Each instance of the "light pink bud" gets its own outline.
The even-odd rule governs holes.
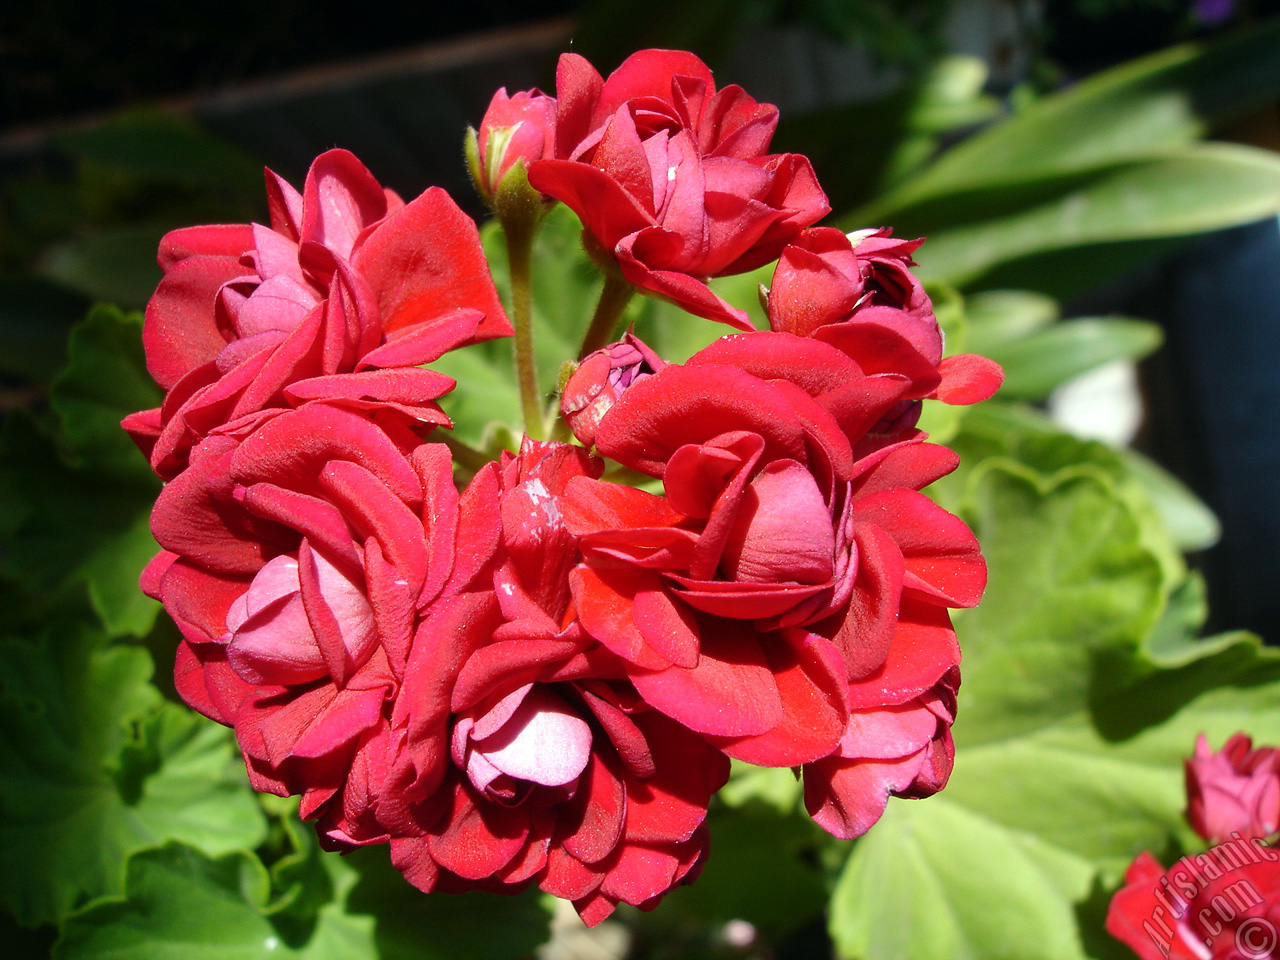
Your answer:
[[[1187,819],[1195,831],[1212,843],[1226,842],[1234,833],[1246,838],[1265,838],[1280,830],[1280,751],[1271,747],[1252,748],[1252,739],[1243,733],[1238,733],[1227,740],[1221,751],[1213,752],[1203,734],[1198,737],[1193,756],[1186,761],[1186,782],[1188,798]]]

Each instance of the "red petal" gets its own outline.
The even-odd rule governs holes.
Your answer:
[[[389,215],[364,239],[352,262],[368,282],[376,298],[385,333],[420,324],[452,324],[454,311],[461,308],[477,310],[485,316],[471,340],[475,341],[509,335],[513,332],[497,294],[474,222],[464,214],[443,189],[433,187],[399,210]]]
[[[648,703],[699,733],[738,737],[762,734],[776,727],[783,719],[782,699],[761,644],[751,629],[720,620],[709,630],[710,623],[703,624],[701,654],[697,667],[691,669],[674,666],[654,672],[633,672],[631,678],[637,690]]]
[[[986,357],[965,354],[944,358],[938,368],[942,378],[937,390],[937,398],[945,403],[961,405],[973,404],[989,398],[996,393],[1004,379],[1003,369],[996,363]]]
[[[845,702],[846,683],[844,662],[834,645],[820,638],[815,638],[799,650],[780,642],[766,645],[766,653],[782,699],[783,719],[775,728],[759,736],[734,739],[708,738],[732,758],[764,766],[786,767],[799,765],[827,756],[835,750],[846,727],[848,712]]]

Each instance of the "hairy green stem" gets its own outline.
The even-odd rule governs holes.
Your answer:
[[[468,445],[445,431],[438,431],[432,433],[432,439],[441,441],[449,448],[456,469],[463,473],[467,480],[493,459],[482,452]]]
[[[515,361],[525,433],[535,439],[544,439],[546,426],[541,394],[538,386],[534,352],[532,323],[531,257],[532,243],[538,220],[534,218],[509,217],[501,220],[507,242],[509,268],[512,292],[512,321],[515,331]]]
[[[582,343],[578,358],[580,360],[609,343],[615,328],[625,308],[635,293],[635,287],[620,276],[611,272],[606,272],[604,282],[596,309]]]

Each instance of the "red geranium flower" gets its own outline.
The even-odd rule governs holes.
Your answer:
[[[495,93],[475,135],[475,168],[472,172],[477,189],[491,205],[506,175],[518,162],[527,167],[532,162],[553,157],[555,144],[556,100],[536,89],[509,95],[504,87]]]
[[[1238,733],[1227,740],[1220,752],[1212,751],[1204,734],[1197,737],[1194,755],[1185,763],[1188,800],[1187,819],[1195,831],[1210,842],[1221,843],[1235,835],[1266,838],[1280,830],[1280,751],[1272,747],[1253,748],[1251,738],[1243,733]]]
[[[739,759],[779,767],[829,761],[811,770],[810,808],[865,806],[857,795],[875,763],[903,763],[895,772],[879,767],[879,807],[870,818],[843,813],[848,823],[875,821],[887,793],[936,790],[950,766],[948,737],[959,653],[945,608],[976,604],[985,582],[985,566],[968,527],[916,491],[954,468],[955,455],[918,438],[868,442],[866,434],[911,386],[904,376],[864,374],[849,357],[828,344],[780,333],[755,333],[722,339],[681,365],[671,365],[631,385],[601,419],[595,440],[600,453],[634,470],[662,479],[665,496],[581,477],[568,483],[565,510],[568,527],[581,536],[584,561],[570,575],[579,616],[587,630],[624,661],[628,675],[644,699]],[[875,732],[892,730],[893,744]]]
[[[166,274],[147,307],[144,335],[148,369],[167,394],[162,407],[131,415],[123,422],[163,478],[170,479],[185,467],[191,446],[213,432],[242,436],[279,411],[319,398],[359,408],[394,408],[415,418],[426,428],[449,421],[432,400],[453,389],[452,379],[418,367],[455,347],[512,332],[494,287],[474,224],[440,188],[431,188],[408,205],[381,187],[351,153],[332,149],[313,162],[302,195],[269,170],[266,177],[272,224],[204,226],[173,231],[161,241],[159,261]]]
[[[502,539],[492,563],[494,590],[459,597],[440,606],[427,634],[437,639],[416,645],[401,695],[418,779],[406,789],[418,835],[392,839],[393,860],[411,881],[424,890],[457,891],[476,887],[506,892],[534,883],[546,892],[572,901],[587,924],[598,923],[621,901],[650,908],[672,887],[695,876],[708,845],[703,820],[710,795],[728,779],[728,761],[701,739],[646,704],[625,680],[617,660],[585,633],[575,616],[566,574],[577,558],[576,543],[561,518],[561,502],[567,481],[597,476],[601,465],[575,446],[526,442],[520,455],[485,469],[486,483],[501,489]],[[450,709],[419,710],[420,702],[439,703],[439,691],[453,688]]]
[[[924,241],[896,241],[885,230],[846,235],[834,228],[817,228],[806,231],[782,252],[768,295],[767,308],[771,329],[826,341],[846,352],[867,373],[892,372],[911,378],[910,401],[932,396],[951,404],[971,404],[991,397],[1002,382],[1002,372],[994,362],[976,355],[943,356],[943,337],[929,299],[908,267],[914,264],[910,256]]]
[[[386,786],[398,777],[392,712],[421,623],[435,602],[469,585],[497,535],[485,491],[477,488],[460,498],[452,483],[450,452],[441,444],[421,444],[405,426],[393,435],[354,411],[317,402],[276,416],[245,438],[211,436],[193,448],[190,466],[162,490],[151,523],[162,550],[143,577],[146,591],[162,601],[184,635],[176,666],[177,690],[194,709],[234,728],[255,789],[302,796],[302,816],[321,818],[321,830],[334,843],[385,841],[401,802]]]
[[[694,314],[750,330],[746,315],[711,292],[704,278],[744,272],[774,260],[787,242],[830,210],[806,157],[766,154],[777,120],[777,108],[756,102],[735,85],[717,91],[709,68],[691,53],[647,49],[631,56],[605,81],[581,56],[563,54],[557,76],[556,158],[529,166],[530,183],[543,193],[567,204],[582,220],[597,255],[615,263],[625,279],[641,289],[670,300]]]

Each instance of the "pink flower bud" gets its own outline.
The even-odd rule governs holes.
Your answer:
[[[1198,735],[1194,755],[1186,761],[1186,782],[1188,798],[1187,820],[1198,834],[1211,842],[1222,843],[1237,834],[1246,838],[1265,838],[1280,830],[1280,750],[1270,747],[1252,748],[1252,739],[1243,733],[1237,733],[1226,741],[1221,751],[1212,751],[1204,734]]]
[[[509,96],[503,87],[496,92],[481,123],[477,136],[477,153],[473,173],[477,187],[486,200],[492,203],[506,175],[518,161],[528,164],[551,156],[555,140],[556,100],[536,89]]]
[[[594,445],[597,426],[602,418],[632,384],[656,372],[666,365],[654,351],[629,332],[622,340],[609,345],[588,356],[565,384],[562,396],[562,411],[566,421],[579,441],[588,447]]]

